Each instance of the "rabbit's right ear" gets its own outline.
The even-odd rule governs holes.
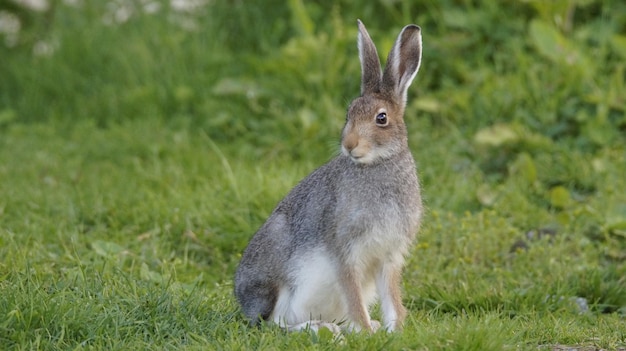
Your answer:
[[[390,52],[387,61],[383,76],[382,90],[391,94],[394,99],[404,107],[406,104],[407,90],[417,73],[420,67],[422,50],[422,40],[420,27],[414,24],[405,26],[399,35]]]
[[[362,70],[361,95],[368,93],[372,93],[379,92],[382,79],[382,74],[380,62],[376,48],[367,31],[363,23],[357,19],[359,32],[358,35],[358,44],[359,56]]]

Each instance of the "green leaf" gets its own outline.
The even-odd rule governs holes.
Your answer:
[[[534,160],[529,154],[524,152],[520,154],[511,168],[511,173],[515,174],[521,177],[530,184],[534,183],[537,179],[537,172]]]
[[[177,103],[181,104],[185,104],[188,103],[194,98],[195,94],[194,90],[188,86],[184,85],[182,85],[175,88],[174,93],[174,97]]]
[[[292,24],[295,30],[299,32],[302,35],[308,36],[313,35],[314,29],[314,23],[308,13],[303,1],[301,0],[289,0],[288,5],[291,11],[292,17]]]
[[[610,210],[607,215],[606,224],[606,228],[610,233],[621,236],[626,237],[626,204],[621,204]]]
[[[442,13],[442,21],[448,26],[452,28],[461,28],[466,29],[470,28],[474,23],[473,19],[470,12],[459,9],[451,9]]]
[[[618,34],[614,35],[613,35],[611,39],[611,43],[612,47],[617,54],[624,59],[626,59],[626,36],[622,35],[616,35]]]
[[[574,43],[565,37],[553,26],[540,20],[534,19],[530,25],[530,38],[539,53],[557,64],[566,64],[570,66],[577,66],[584,68],[583,72],[588,71],[589,65],[589,61]]]
[[[487,146],[496,147],[517,142],[519,138],[517,134],[514,129],[510,126],[505,124],[498,124],[496,125],[482,129],[476,133],[474,137],[474,141],[479,145],[483,145]]]
[[[144,261],[141,266],[140,271],[140,275],[142,279],[156,283],[162,283],[165,281],[164,277],[160,274],[156,272],[150,270],[147,264]]]
[[[489,207],[494,205],[498,197],[498,192],[491,187],[490,185],[485,183],[479,186],[476,191],[476,196],[481,205]]]
[[[98,240],[91,243],[91,247],[98,255],[106,257],[112,256],[124,251],[123,247],[115,243]]]
[[[432,113],[439,113],[441,110],[441,104],[436,98],[432,97],[422,97],[416,99],[412,106],[418,110],[424,111]]]
[[[11,109],[5,109],[1,111],[0,112],[0,126],[7,125],[17,119],[17,114],[15,110]]]
[[[228,78],[223,78],[213,87],[212,92],[217,95],[242,95],[251,98],[262,96],[264,92],[259,86],[258,84],[253,81],[244,79]]]
[[[555,186],[550,191],[550,202],[553,207],[561,209],[567,207],[571,202],[571,196],[569,192],[565,187],[561,186]]]

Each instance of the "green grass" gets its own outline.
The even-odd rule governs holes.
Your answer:
[[[100,20],[111,8],[88,2],[77,8],[58,2],[50,14],[16,10],[25,25],[16,46],[0,46],[0,349],[190,349],[537,350],[562,345],[613,350],[626,348],[626,41],[626,9],[620,1],[488,2],[451,1],[397,2],[365,2],[357,7],[341,1],[332,6],[296,1],[264,5],[215,2],[186,15],[163,7],[154,15],[136,14],[123,24],[106,25]],[[410,91],[407,115],[410,143],[418,165],[428,212],[404,273],[404,301],[409,311],[404,333],[346,336],[341,343],[328,334],[286,333],[272,326],[248,327],[232,295],[232,277],[243,248],[280,199],[306,174],[336,154],[345,108],[358,91],[360,70],[356,50],[356,17],[364,21],[383,54],[404,24],[412,22],[422,25],[425,45],[423,67]],[[54,44],[51,56],[32,55],[39,40]],[[582,313],[574,299],[585,298],[589,309]],[[528,239],[528,232],[552,234]]]

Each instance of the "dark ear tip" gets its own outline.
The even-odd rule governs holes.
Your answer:
[[[414,30],[418,32],[418,33],[421,32],[421,27],[417,25],[413,24],[408,24],[410,25],[405,26],[404,30]]]

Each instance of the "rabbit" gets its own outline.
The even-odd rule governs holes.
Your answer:
[[[292,189],[252,238],[243,254],[235,275],[234,292],[245,316],[255,325],[263,321],[273,322],[288,330],[329,328],[333,333],[359,331],[375,332],[382,324],[371,319],[368,309],[379,297],[384,329],[388,331],[401,330],[406,311],[402,303],[400,287],[404,260],[420,227],[423,209],[415,163],[409,148],[407,132],[403,118],[407,97],[407,90],[419,70],[421,59],[422,43],[420,26],[411,24],[402,29],[389,54],[383,73],[376,48],[362,22],[358,20],[358,50],[362,70],[361,95],[351,102],[342,132],[340,154],[314,171]]]

